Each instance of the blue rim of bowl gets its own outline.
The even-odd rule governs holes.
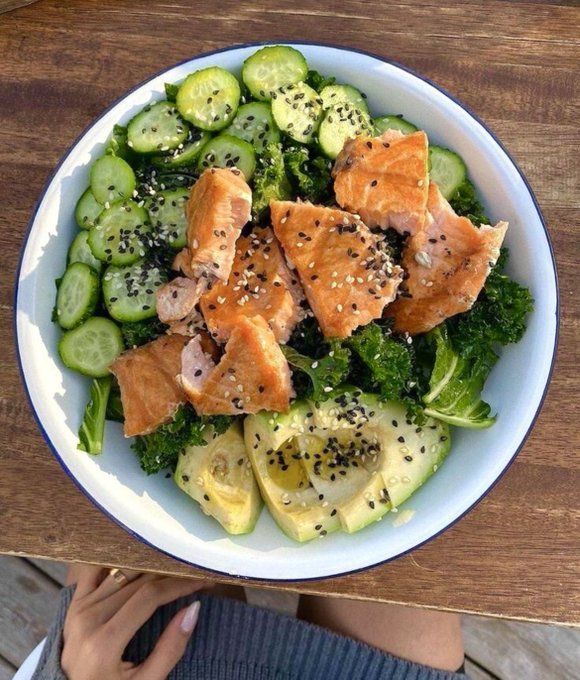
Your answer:
[[[473,111],[445,89],[430,79],[395,61],[389,60],[369,51],[328,43],[290,40],[286,41],[264,41],[244,43],[202,53],[181,61],[161,70],[133,87],[114,101],[86,126],[69,147],[47,179],[37,200],[27,227],[20,254],[15,283],[13,322],[19,372],[34,417],[44,439],[65,472],[84,495],[109,518],[139,541],[179,562],[203,571],[231,578],[236,578],[250,582],[285,582],[296,583],[317,581],[341,577],[365,571],[386,564],[407,554],[430,542],[456,524],[483,500],[503,477],[510,467],[526,442],[536,422],[546,397],[554,370],[559,338],[560,316],[560,300],[558,274],[552,241],[537,199],[526,177],[500,140]],[[21,266],[31,230],[41,203],[57,172],[79,142],[92,127],[113,108],[133,92],[152,80],[177,67],[200,58],[250,47],[281,45],[302,45],[335,49],[367,56],[405,71],[433,87],[459,106],[478,123],[498,144],[520,176],[531,198],[545,233],[550,253],[556,288],[556,325],[553,350],[549,371],[541,398],[529,427],[513,455],[496,479],[470,506],[443,528],[414,546],[386,559],[363,567],[328,575],[294,579],[282,578],[267,578],[239,575],[210,568],[174,555],[151,542],[126,525],[101,505],[93,496],[88,493],[66,465],[44,428],[35,408],[24,376],[22,359],[19,346],[16,320]]]

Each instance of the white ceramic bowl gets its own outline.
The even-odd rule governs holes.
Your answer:
[[[264,510],[253,534],[231,538],[162,474],[146,477],[117,424],[108,423],[104,454],[95,458],[76,451],[77,436],[90,381],[62,367],[56,349],[60,331],[51,321],[55,280],[65,268],[66,251],[76,230],[73,217],[75,202],[88,183],[88,166],[101,154],[114,123],[125,123],[150,100],[163,97],[164,83],[179,81],[197,69],[216,64],[238,73],[242,62],[258,45],[236,47],[200,56],[175,66],[143,83],[107,109],[83,134],[63,158],[46,187],[31,220],[19,271],[15,306],[18,349],[23,377],[37,421],[56,458],[85,494],[107,514],[141,540],[178,559],[222,573],[270,580],[297,580],[333,576],[373,566],[407,552],[442,532],[470,509],[488,492],[517,454],[535,421],[548,383],[557,342],[558,298],[555,266],[549,238],[537,204],[525,179],[496,138],[464,107],[439,88],[402,67],[361,52],[312,44],[297,44],[312,68],[354,84],[368,94],[368,103],[373,114],[399,113],[427,131],[431,142],[455,149],[463,158],[492,218],[510,220],[507,243],[511,251],[510,274],[531,288],[536,302],[525,337],[519,344],[506,349],[488,381],[484,396],[500,414],[495,425],[485,431],[454,430],[452,452],[440,470],[405,505],[416,512],[406,525],[395,527],[392,513],[381,522],[354,535],[339,533],[300,546],[286,537]]]

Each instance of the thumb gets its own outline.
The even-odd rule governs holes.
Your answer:
[[[165,680],[168,675],[184,654],[190,637],[198,622],[200,602],[195,601],[175,615],[163,632],[149,657],[141,665],[139,677],[145,680]]]

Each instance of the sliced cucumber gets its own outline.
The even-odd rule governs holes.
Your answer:
[[[60,326],[65,329],[72,329],[93,315],[97,305],[99,296],[99,276],[95,270],[87,264],[79,262],[75,262],[66,269],[58,288],[56,307],[57,320]]]
[[[90,229],[94,224],[97,217],[103,209],[103,207],[95,198],[89,186],[81,196],[78,201],[75,208],[75,219],[78,226],[83,229]]]
[[[186,206],[190,191],[181,187],[180,189],[160,191],[146,203],[154,236],[156,242],[167,243],[171,248],[181,250],[186,244],[186,235],[187,225]]]
[[[255,169],[255,152],[253,146],[248,142],[242,139],[226,134],[222,134],[210,140],[203,148],[198,159],[198,167],[200,172],[209,167],[237,167],[244,175],[247,181],[252,177]]]
[[[265,147],[271,143],[278,143],[280,140],[280,132],[273,118],[270,105],[264,102],[253,102],[240,106],[236,115],[232,123],[227,129],[225,133],[242,139],[252,144],[258,154],[262,153]]]
[[[128,145],[127,132],[127,128],[120,125],[115,125],[105,152],[108,155],[117,156],[129,162],[134,158],[134,153]]]
[[[121,331],[117,325],[109,319],[101,317],[91,317],[81,325],[64,333],[59,343],[59,354],[64,364],[69,368],[90,377],[104,377],[109,375],[109,367],[119,354],[123,353],[124,347]]]
[[[318,93],[303,81],[294,85],[290,85],[277,91],[272,102],[272,111],[274,119],[279,128],[295,140],[302,143],[307,143],[311,141],[318,129],[323,112],[322,101]]]
[[[270,100],[276,91],[283,87],[297,83],[305,80],[308,73],[308,66],[305,58],[298,50],[287,46],[267,46],[258,51],[245,60],[242,70],[242,79],[254,98],[261,100]]]
[[[189,127],[186,121],[182,118],[174,104],[167,101],[163,101],[148,105],[129,122],[127,130],[128,144],[134,151],[144,154],[169,151],[175,149],[187,139]]]
[[[447,149],[437,146],[430,146],[429,150],[430,172],[430,180],[436,183],[445,199],[450,199],[458,188],[464,181],[467,177],[467,169],[461,157],[457,154]]]
[[[102,267],[102,263],[99,259],[95,258],[88,243],[89,232],[85,230],[78,233],[72,242],[68,252],[67,263],[69,266],[77,262],[81,262],[86,264],[93,268],[99,274]]]
[[[416,126],[405,120],[402,116],[396,115],[385,115],[373,119],[373,123],[377,134],[381,134],[390,129],[393,130],[397,130],[405,134],[409,134],[419,130]]]
[[[188,76],[179,89],[176,99],[177,108],[182,116],[188,121],[203,130],[211,131],[220,130],[230,124],[236,113],[239,103],[241,92],[239,83],[235,76],[228,71],[219,67],[210,67],[198,71]]]
[[[155,292],[167,279],[165,272],[158,267],[154,262],[142,260],[132,265],[119,267],[113,265],[107,268],[103,276],[103,295],[105,304],[110,315],[118,321],[137,321],[156,316],[156,299]]]
[[[333,106],[327,111],[320,125],[318,137],[321,149],[326,156],[332,159],[337,157],[347,140],[360,135],[373,135],[372,123],[366,113],[346,103],[342,103]]]
[[[136,177],[131,167],[126,161],[119,157],[110,155],[105,155],[95,161],[90,172],[90,183],[92,192],[96,200],[103,205],[119,199],[131,197],[136,187]]]
[[[335,105],[346,103],[368,114],[368,106],[362,93],[351,85],[347,85],[335,84],[324,87],[320,92],[320,96],[323,102],[323,109],[329,109]]]
[[[126,201],[117,201],[112,204],[101,213],[95,225],[89,233],[88,243],[94,256],[104,262],[120,265],[130,264],[144,255],[150,230],[148,211],[130,199]]]
[[[151,157],[152,164],[161,168],[177,168],[195,165],[200,152],[204,145],[208,142],[211,137],[210,133],[195,129],[191,129],[187,139],[184,143],[179,145],[175,150],[168,154],[160,155],[155,155]]]

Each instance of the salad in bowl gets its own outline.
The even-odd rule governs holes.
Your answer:
[[[311,70],[302,52],[290,46],[268,45],[244,59],[240,78],[218,65],[195,70],[179,82],[166,82],[165,97],[150,102],[124,125],[115,125],[103,154],[91,164],[88,187],[79,195],[74,216],[79,229],[70,244],[66,269],[58,280],[53,320],[62,330],[57,349],[64,366],[93,380],[79,435],[79,448],[91,454],[102,453],[106,419],[120,421],[145,475],[170,471],[177,486],[232,535],[252,532],[264,503],[280,529],[300,543],[338,531],[353,533],[395,511],[445,463],[457,428],[486,429],[494,426],[495,410],[481,395],[502,346],[521,341],[534,302],[528,289],[506,275],[508,221],[490,222],[462,158],[453,150],[433,144],[422,127],[390,110],[371,110],[360,85]]]

